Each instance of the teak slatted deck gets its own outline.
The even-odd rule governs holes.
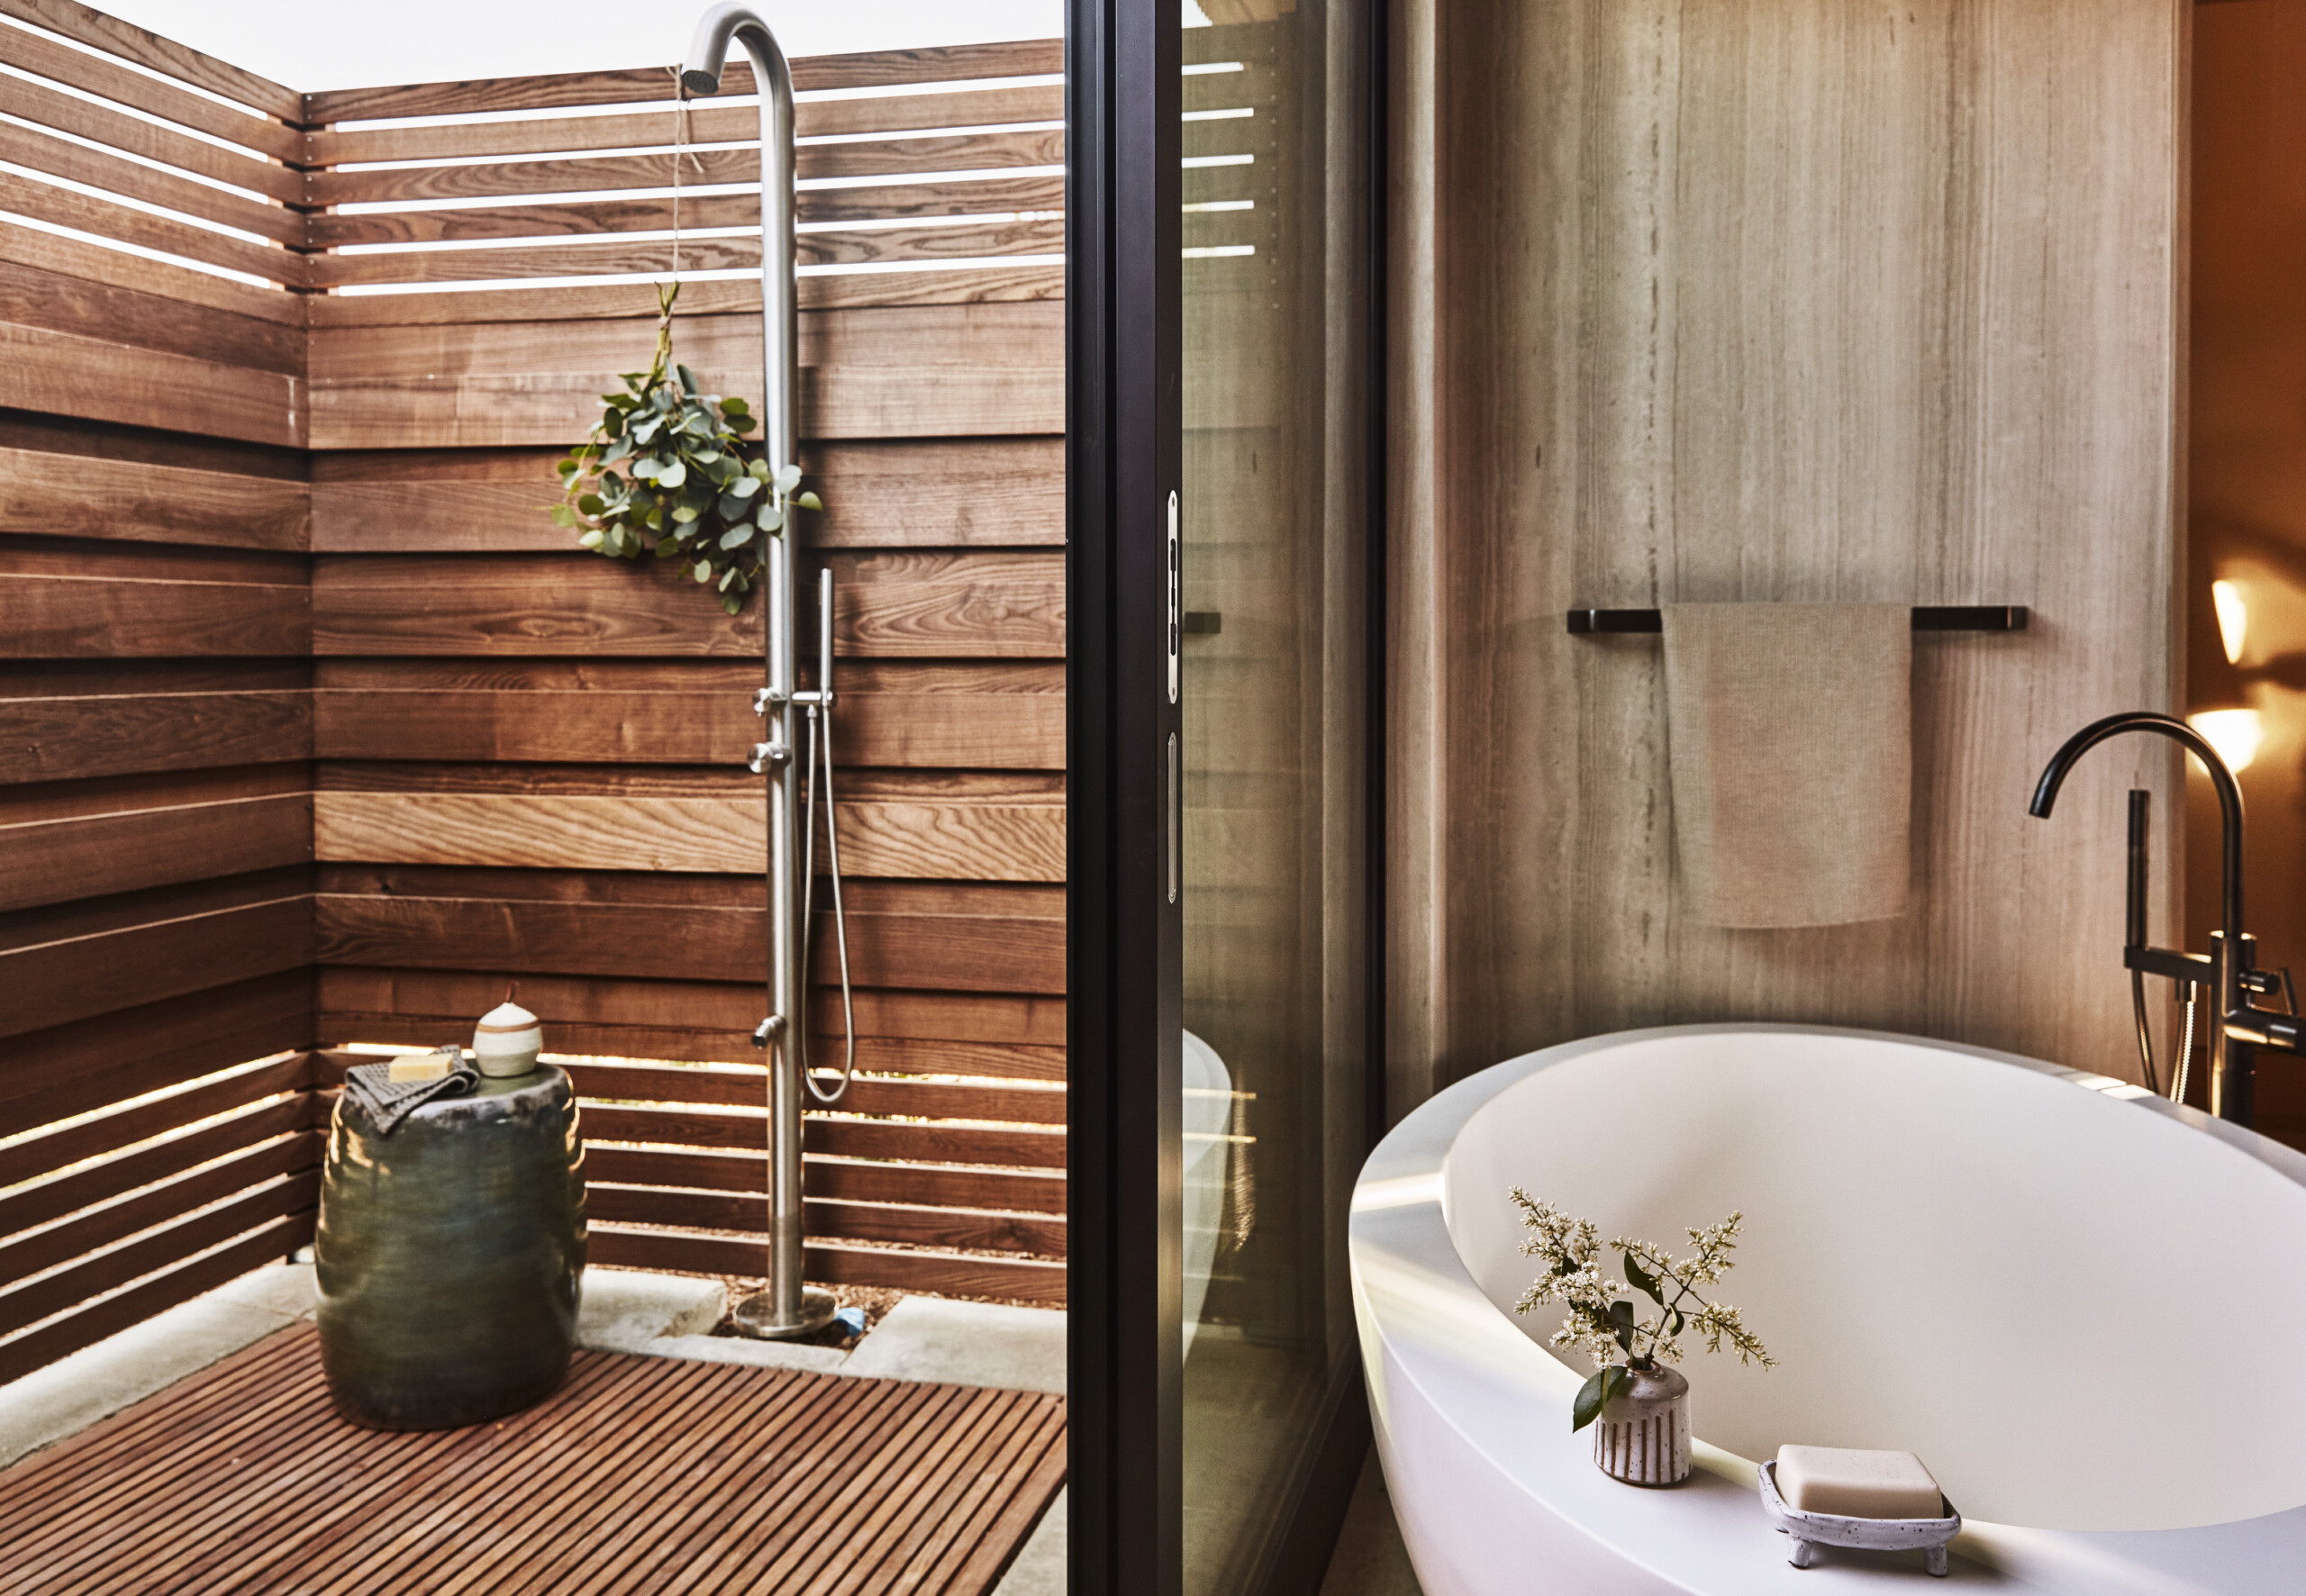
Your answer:
[[[489,1596],[809,1592],[811,1596],[975,1596],[991,1588],[1054,1497],[1065,1474],[1065,1401],[1056,1396],[580,1351],[557,1395],[503,1421],[445,1432],[388,1434],[350,1426],[331,1407],[312,1328],[289,1328],[0,1474],[0,1592],[71,1596],[102,1593]]]

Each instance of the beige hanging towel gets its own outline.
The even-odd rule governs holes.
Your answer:
[[[1897,917],[1906,910],[1910,872],[1911,609],[1904,604],[1669,604],[1663,609],[1675,830],[1687,913],[1699,922],[1728,927],[1779,928],[1841,924]]]

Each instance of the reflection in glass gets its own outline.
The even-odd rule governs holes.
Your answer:
[[[1366,613],[1362,360],[1367,243],[1361,126],[1366,96],[1360,5],[1284,0],[1200,0],[1184,33],[1185,651],[1184,1298],[1185,1312],[1185,1591],[1196,1596],[1253,1591],[1266,1579],[1285,1503],[1335,1383],[1356,1377],[1342,1250],[1345,1203],[1364,1149],[1363,661]]]

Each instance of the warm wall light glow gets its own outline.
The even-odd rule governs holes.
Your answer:
[[[2251,709],[2234,709],[2199,712],[2189,717],[2189,723],[2208,739],[2231,771],[2239,773],[2251,764],[2264,737],[2261,712]]]
[[[2238,583],[2229,580],[2216,580],[2211,587],[2225,654],[2229,663],[2238,663],[2245,645],[2247,625],[2247,609]]]

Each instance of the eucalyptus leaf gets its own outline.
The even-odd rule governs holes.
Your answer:
[[[709,560],[698,559],[694,566],[695,579],[701,584],[712,581],[713,575],[713,567]]]
[[[776,486],[780,493],[790,494],[798,485],[802,477],[802,472],[797,465],[788,464],[777,468],[775,474]]]
[[[662,466],[652,474],[659,488],[677,489],[686,480],[686,467],[676,458],[667,464]]]
[[[823,506],[818,495],[813,491],[803,491],[791,497],[790,503],[813,511],[822,511]]]
[[[774,505],[761,507],[758,515],[758,523],[763,530],[773,533],[782,530],[785,523],[785,513]]]
[[[721,549],[731,550],[744,548],[754,540],[755,533],[750,526],[736,526],[722,533],[719,540]]]
[[[694,394],[699,391],[699,385],[694,374],[689,367],[683,364],[675,367],[682,386],[687,394]]]
[[[761,491],[761,480],[749,474],[738,476],[726,485],[726,493],[740,500],[749,500]]]

